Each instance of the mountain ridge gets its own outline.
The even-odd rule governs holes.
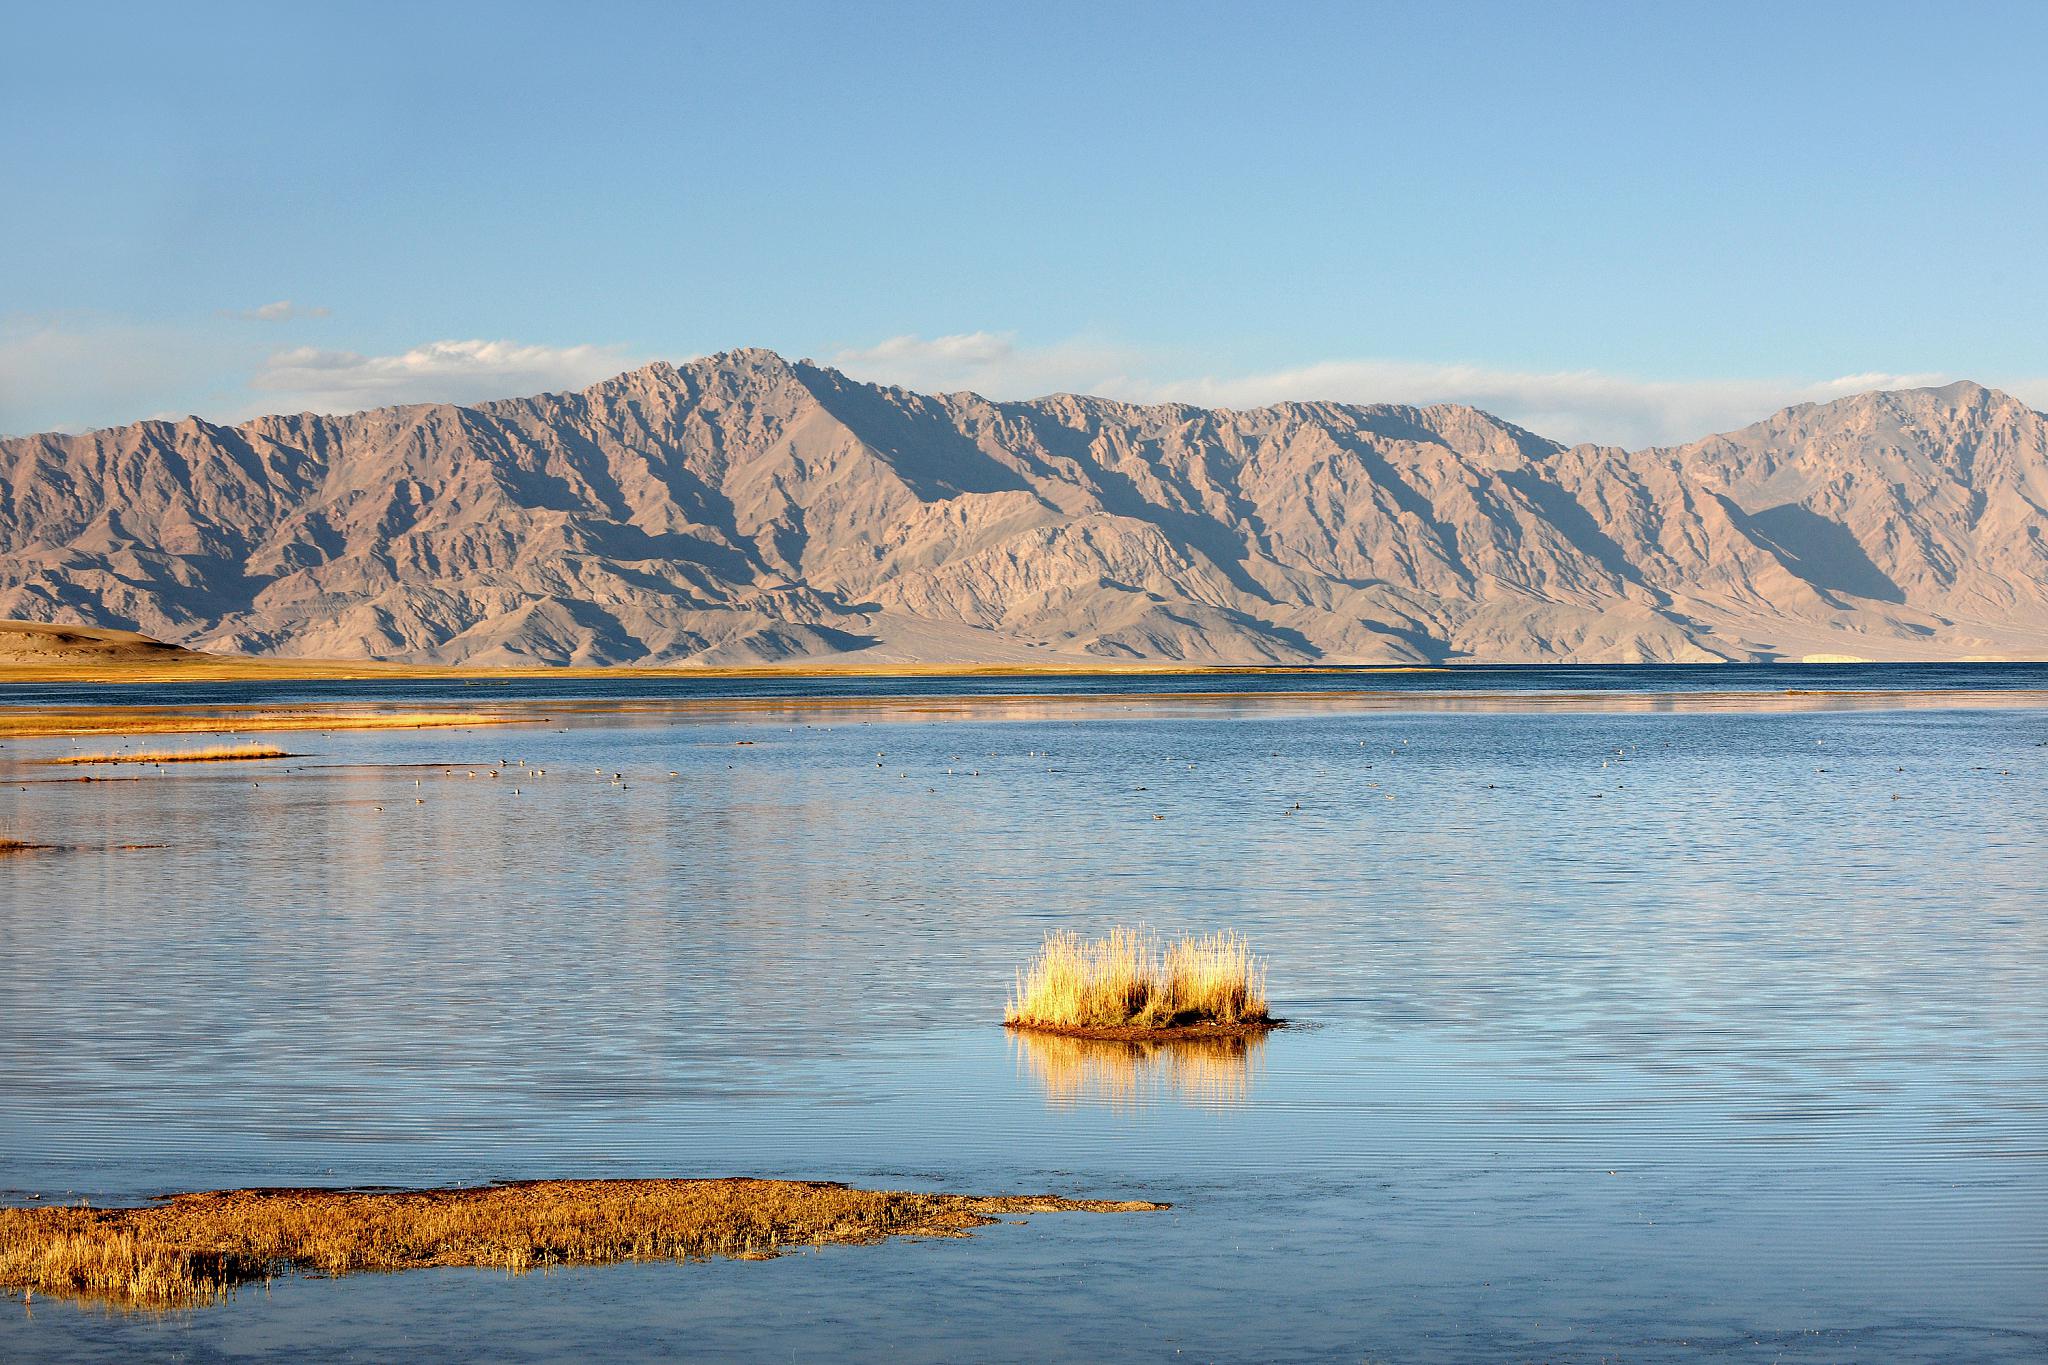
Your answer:
[[[194,418],[0,440],[0,616],[132,629],[195,648],[291,656],[491,663],[740,663],[846,657],[877,662],[1194,662],[1695,661],[1841,655],[1888,658],[2048,655],[2048,419],[2005,394],[1967,381],[1795,406],[1732,432],[1642,451],[1555,442],[1473,407],[1297,401],[1239,410],[1058,394],[1019,402],[858,382],[829,367],[746,348],[684,363],[653,362],[579,390],[463,405],[415,404],[334,416],[274,413],[227,427]]]

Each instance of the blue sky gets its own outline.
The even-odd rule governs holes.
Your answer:
[[[2048,81],[2048,4],[798,4],[66,6],[11,2],[0,22],[0,432],[72,428],[192,411],[214,418],[436,398],[463,400],[581,384],[636,363],[754,344],[832,361],[863,377],[1019,398],[1059,388],[1248,405],[1284,397],[1477,402],[1552,435],[1636,444],[1740,424],[1791,400],[1966,375],[2048,405]]]

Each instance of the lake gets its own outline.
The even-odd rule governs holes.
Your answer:
[[[428,1185],[543,1176],[758,1175],[837,1179],[864,1186],[1165,1200],[1170,1213],[1040,1215],[956,1241],[896,1242],[753,1261],[281,1280],[204,1311],[132,1315],[44,1300],[0,1304],[0,1358],[252,1360],[299,1348],[345,1358],[1036,1359],[2040,1360],[2048,1357],[2048,667],[1727,667],[1183,676],[1179,677],[310,683],[8,688],[0,705],[502,705],[524,723],[475,729],[281,734],[292,760],[74,772],[40,763],[105,739],[12,740],[0,749],[0,832],[72,847],[0,863],[0,1200],[134,1201],[170,1191],[250,1185]],[[1116,924],[1244,931],[1268,958],[1275,1011],[1300,1024],[1240,1049],[1133,1049],[1013,1037],[998,1026],[1011,977],[1048,930]]]

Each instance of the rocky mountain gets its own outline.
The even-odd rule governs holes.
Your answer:
[[[1246,412],[1065,396],[999,404],[971,394],[917,395],[762,351],[735,351],[680,366],[658,363],[579,392],[479,404],[403,406],[340,417],[270,416],[227,428],[195,419],[0,441],[0,616],[136,629],[195,648],[274,654],[504,663],[741,662],[848,656],[873,661],[1662,661],[1800,658],[2048,657],[2048,419],[2002,393],[1965,383],[1795,407],[1752,427],[1671,449],[1566,448],[1469,407],[1288,403]]]

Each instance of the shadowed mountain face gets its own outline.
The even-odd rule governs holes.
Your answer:
[[[337,417],[265,417],[231,428],[192,420],[0,441],[0,616],[127,627],[198,648],[293,655],[486,662],[752,662],[848,655],[869,661],[1675,661],[1847,654],[1879,659],[2048,654],[2048,420],[2005,395],[1966,383],[1799,407],[1740,431],[1669,449],[1564,448],[1471,408],[1287,404],[1241,413],[1058,396],[1018,404],[873,386],[763,351],[736,351],[678,367],[658,363],[580,392],[467,406],[412,406]]]

